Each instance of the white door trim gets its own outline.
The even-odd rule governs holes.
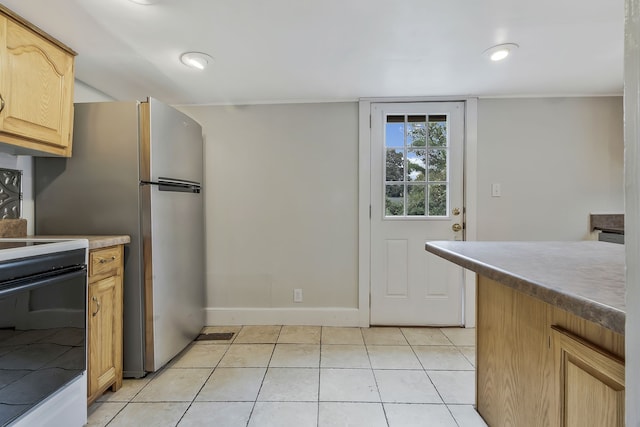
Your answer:
[[[371,152],[371,101],[361,100],[359,105],[359,193],[358,210],[359,214],[358,225],[359,240],[358,253],[359,263],[358,286],[359,326],[368,327],[370,323],[370,236],[371,220],[370,216],[371,198],[370,186],[371,176],[370,158]]]
[[[371,104],[383,102],[419,102],[442,101],[461,101],[465,103],[464,171],[464,205],[466,209],[466,240],[476,240],[477,236],[477,106],[477,98],[471,97],[427,97],[425,98],[364,98],[359,100],[359,198],[358,202],[359,210],[358,222],[359,240],[358,252],[359,262],[358,290],[359,326],[368,327],[370,323],[370,294],[371,288],[370,271],[371,265],[370,261],[371,247],[370,236],[371,220],[370,216],[371,196],[370,184],[371,180],[370,160],[371,152],[371,131],[370,124]],[[465,327],[475,327],[475,274],[465,270],[465,287],[463,305],[464,320]]]

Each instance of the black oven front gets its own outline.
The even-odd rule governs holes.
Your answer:
[[[0,261],[0,426],[7,425],[25,413],[84,372],[86,368],[86,289],[87,283],[86,248]]]

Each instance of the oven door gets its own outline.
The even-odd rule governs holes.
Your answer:
[[[22,415],[83,373],[86,368],[86,290],[87,283],[86,265],[83,263],[0,283],[0,425],[5,425]],[[10,265],[3,263],[0,269],[10,269]]]

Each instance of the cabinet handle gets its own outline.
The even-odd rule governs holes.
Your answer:
[[[0,95],[0,112],[2,112],[5,106],[5,102],[1,94]]]
[[[96,311],[92,313],[92,317],[95,317],[98,313],[100,310],[101,306],[99,300],[98,301],[97,297],[94,296],[93,295],[92,300],[97,306]]]
[[[109,259],[105,258],[101,258],[99,261],[99,263],[103,264],[109,262],[115,261],[116,260],[116,256],[113,256]]]

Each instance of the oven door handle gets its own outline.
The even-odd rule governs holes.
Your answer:
[[[0,289],[0,297],[13,295],[12,294],[26,291],[58,282],[79,278],[86,277],[86,265],[72,267],[66,271],[51,272],[43,275],[22,278],[3,284],[3,289]]]

